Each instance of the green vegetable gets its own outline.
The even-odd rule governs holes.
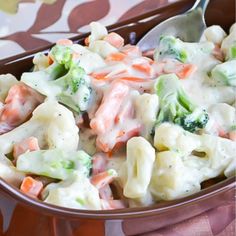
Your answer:
[[[162,36],[160,39],[160,43],[158,48],[158,52],[159,52],[158,58],[163,58],[167,56],[170,58],[173,58],[180,61],[181,62],[186,62],[188,57],[187,51],[181,46],[182,41],[172,36]]]
[[[208,121],[209,117],[205,110],[199,109],[190,99],[182,88],[178,78],[175,74],[169,74],[167,75],[163,75],[158,78],[156,86],[156,92],[159,97],[160,101],[160,110],[157,119],[156,124],[158,125],[163,122],[171,122],[179,125],[183,127],[186,131],[194,132],[199,129],[204,128]]]
[[[45,96],[54,98],[61,103],[67,106],[75,111],[79,113],[86,110],[88,105],[91,92],[88,79],[83,68],[79,66],[79,61],[74,59],[73,58],[73,49],[69,46],[55,45],[51,50],[49,54],[53,60],[53,64],[45,68],[38,71],[31,72],[25,73],[22,76],[21,81],[33,88]]]
[[[165,59],[174,59],[179,61],[183,63],[195,63],[197,57],[202,59],[208,57],[211,53],[214,48],[215,47],[213,43],[209,42],[192,43],[184,42],[179,39],[172,36],[161,36],[159,45],[156,49],[154,55],[154,59],[157,61],[161,61]]]
[[[75,172],[78,172],[86,176],[88,176],[90,172],[92,166],[91,157],[83,151],[74,151],[68,152],[58,149],[52,149],[50,150],[42,150],[24,153],[25,154],[20,155],[17,161],[17,166],[16,164],[17,169],[24,172],[29,173],[46,176],[54,178],[63,180],[68,178],[72,174]]]
[[[231,61],[227,61],[221,64],[216,65],[211,72],[211,77],[217,84],[221,85],[236,86],[236,60],[229,60]]]
[[[65,66],[66,69],[69,69],[71,65],[72,61],[72,54],[73,52],[69,46],[60,45],[56,45],[51,49],[50,54],[54,60],[55,61],[60,64]]]
[[[229,58],[232,59],[236,59],[236,40],[233,45],[229,48]]]

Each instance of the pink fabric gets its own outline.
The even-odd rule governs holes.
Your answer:
[[[183,222],[167,227],[158,230],[153,232],[140,235],[141,236],[234,236],[236,235],[235,204],[231,203],[232,204],[225,205],[208,211],[203,214],[187,220]]]
[[[107,25],[147,12],[166,4],[178,0],[118,0],[97,0],[89,1],[83,0],[79,1],[75,0],[54,0],[54,5],[42,4],[39,0],[34,5],[32,0],[21,1],[17,12],[17,5],[15,5],[15,15],[10,15],[0,11],[0,20],[2,24],[0,26],[0,59],[29,50],[46,45],[50,42],[55,42],[58,38],[70,37],[87,31],[89,29],[86,27],[91,20],[95,20]],[[201,215],[177,224],[143,235],[141,236],[220,236],[234,236],[236,223],[235,218],[235,204],[230,204],[213,209]],[[1,5],[0,10],[6,10]],[[1,1],[5,3],[10,1]]]

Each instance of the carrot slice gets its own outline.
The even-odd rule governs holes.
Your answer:
[[[122,61],[127,57],[124,53],[118,52],[116,53],[112,53],[107,56],[106,59],[107,62],[112,61]]]
[[[96,134],[103,134],[113,126],[115,118],[118,112],[120,107],[129,91],[129,87],[123,83],[122,82],[118,82],[114,81],[111,85],[109,89],[105,95],[104,96],[101,104],[96,113],[95,112],[95,117],[92,119],[90,123],[90,127],[94,130]]]
[[[92,170],[92,174],[95,175],[100,173],[104,171],[105,171],[106,166],[107,162],[106,155],[101,153],[97,153],[93,156],[92,161],[93,165]]]
[[[18,157],[19,156],[24,153],[28,151],[35,151],[40,149],[39,147],[37,138],[33,137],[28,137],[30,138],[24,139],[24,140],[20,142],[15,144],[13,148],[13,156],[16,161]]]
[[[132,67],[137,70],[146,74],[151,75],[152,69],[151,65],[147,62],[140,64],[133,64]]]
[[[20,187],[20,190],[24,193],[32,197],[37,197],[41,191],[43,187],[43,183],[40,181],[36,180],[29,176],[27,177],[25,177]]]
[[[163,66],[163,73],[174,73],[181,79],[185,79],[187,78],[197,70],[197,66],[193,64],[185,64],[172,59],[168,59],[158,64],[161,65],[163,63],[165,63],[161,66]]]
[[[68,46],[73,44],[73,42],[71,40],[67,39],[59,39],[56,43],[57,45]]]
[[[1,111],[0,118],[0,133],[1,135],[6,128],[7,127],[9,127],[9,131],[15,127],[16,127],[28,119],[33,110],[42,102],[44,97],[34,90],[27,86],[22,83],[20,83],[11,87],[5,100],[5,104]]]
[[[51,58],[49,54],[48,57],[48,63],[49,65],[53,64],[54,60],[53,62],[52,56]]]
[[[115,171],[111,169],[106,171],[105,171],[91,177],[90,181],[95,187],[99,189],[110,183],[114,180],[117,175]]]
[[[121,80],[133,82],[143,83],[144,82],[150,82],[151,80],[150,79],[146,79],[138,77],[126,76],[128,77],[122,77],[118,79]]]
[[[90,76],[98,80],[106,80],[107,78],[106,77],[108,74],[108,72],[102,72],[98,73],[94,72],[90,74]]]
[[[232,130],[234,131],[229,132],[229,139],[236,142],[236,130]]]
[[[136,126],[132,127],[128,127],[126,130],[122,130],[120,133],[119,131],[116,137],[116,143],[115,147],[118,144],[123,143],[123,144],[125,143],[131,138],[139,135],[141,131],[141,125],[137,123]]]
[[[196,71],[197,68],[196,65],[190,64],[183,64],[179,66],[176,69],[176,74],[180,79],[184,79],[187,78]]]
[[[113,152],[119,149],[132,137],[137,136],[140,134],[142,126],[138,123],[124,129],[118,130],[117,131],[113,138],[109,138],[108,140],[107,136],[101,135],[98,136],[96,140],[96,146],[104,152],[112,155]]]
[[[139,47],[132,45],[124,45],[126,46],[122,47],[120,51],[125,54],[131,57],[138,57],[142,56],[142,52],[140,51]]]
[[[112,32],[105,36],[103,40],[109,43],[113,46],[117,48],[121,48],[124,44],[124,39],[118,34],[114,32]]]
[[[89,46],[89,37],[86,37],[84,40],[84,42],[85,46]]]
[[[129,99],[123,106],[115,118],[115,122],[116,124],[119,123],[123,123],[127,118],[131,118],[133,116],[134,112],[133,105],[132,107],[132,103]]]

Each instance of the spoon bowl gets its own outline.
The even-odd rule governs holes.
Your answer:
[[[156,48],[159,43],[160,37],[163,35],[171,35],[179,38],[184,41],[191,42],[195,42],[199,41],[201,37],[203,32],[206,27],[204,15],[206,9],[209,2],[209,0],[197,0],[192,8],[185,13],[180,15],[174,16],[164,21],[156,26],[152,29],[138,42],[137,46],[143,51],[147,51]]]

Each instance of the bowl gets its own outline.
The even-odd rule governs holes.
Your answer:
[[[78,236],[95,236],[105,235],[110,236],[135,235],[153,231],[166,226],[177,223],[184,220],[202,213],[212,208],[235,201],[235,177],[230,178],[223,180],[192,195],[181,199],[172,201],[159,203],[146,207],[117,210],[107,211],[109,210],[94,211],[70,209],[52,205],[30,198],[23,194],[16,188],[7,184],[4,180],[0,179],[0,235],[13,236]],[[174,15],[182,13],[191,7],[194,1],[188,0],[182,0],[137,17],[131,19],[108,27],[109,31],[114,31],[120,34],[125,38],[126,42],[134,44],[150,29],[158,23]],[[223,6],[221,0],[211,0],[206,13],[206,20],[208,25],[219,24],[226,30],[234,23],[235,9],[234,0],[225,0]],[[11,73],[19,78],[22,72],[29,70],[32,66],[32,59],[35,53],[39,51],[47,52],[53,45],[47,45],[49,46],[8,58],[0,61],[0,74],[7,73]],[[87,34],[72,38],[74,42],[82,43]]]

